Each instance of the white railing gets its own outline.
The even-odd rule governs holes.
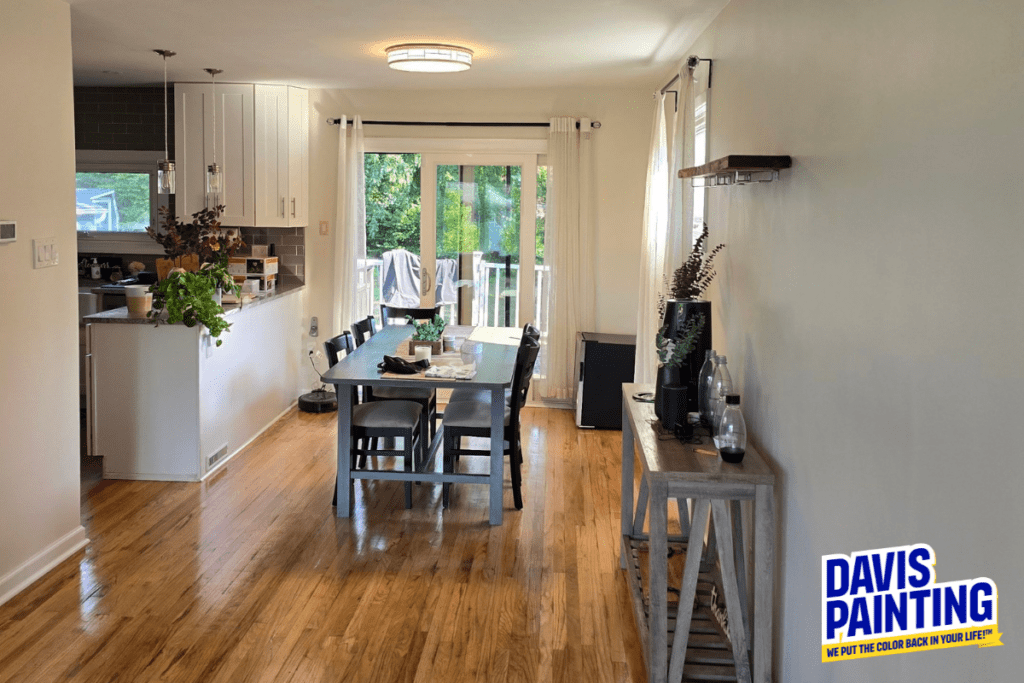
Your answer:
[[[510,299],[510,321],[512,326],[518,326],[519,312],[519,264],[512,264],[511,282],[506,292],[505,283],[505,264],[481,262],[474,281],[478,283],[475,294],[473,308],[473,325],[503,326],[505,322],[505,295]],[[382,259],[367,259],[360,280],[358,295],[363,304],[363,310],[378,317],[382,300]],[[535,297],[533,323],[539,326],[546,315],[546,288],[549,282],[548,266],[535,265]],[[441,313],[445,320],[456,320],[457,308],[455,304],[443,305]]]

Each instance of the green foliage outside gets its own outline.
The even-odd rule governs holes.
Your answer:
[[[504,254],[511,254],[515,263],[519,262],[519,219],[521,207],[521,167],[477,166],[473,168],[472,198],[465,197],[459,166],[438,166],[437,190],[437,258],[453,257],[460,252],[483,251],[485,262],[504,262]],[[420,186],[420,154],[374,154],[365,154],[367,258],[380,258],[385,251],[401,248],[419,254]],[[537,264],[544,263],[544,210],[547,188],[547,167],[539,167],[538,172],[538,208],[536,222]]]
[[[101,173],[85,172],[76,174],[76,189],[107,189],[114,190],[119,216],[119,230],[135,230],[142,231],[151,223],[149,175],[137,173]]]

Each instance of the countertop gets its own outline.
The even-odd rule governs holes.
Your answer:
[[[280,285],[275,292],[261,297],[257,297],[243,305],[235,304],[227,304],[223,306],[225,313],[228,317],[236,314],[242,310],[247,310],[253,307],[297,293],[304,289],[304,284]],[[95,323],[138,324],[154,324],[153,320],[146,318],[129,318],[127,306],[86,316],[83,319],[86,324]],[[160,319],[161,324],[166,324],[166,311]]]

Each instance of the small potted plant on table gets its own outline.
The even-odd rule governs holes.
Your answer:
[[[416,347],[430,347],[432,355],[442,353],[442,334],[445,327],[445,322],[441,316],[437,315],[431,320],[418,322],[410,316],[405,316],[414,329],[414,333],[409,343],[409,355],[414,355]]]

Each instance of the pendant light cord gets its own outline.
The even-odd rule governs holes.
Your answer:
[[[217,161],[217,117],[216,94],[215,80],[216,74],[212,69],[211,71],[212,91],[213,101],[213,162],[216,167]]]
[[[167,56],[163,54],[164,78],[164,109],[165,155],[165,160],[169,159],[168,152],[169,148],[168,133],[167,83],[167,66],[166,62]]]

